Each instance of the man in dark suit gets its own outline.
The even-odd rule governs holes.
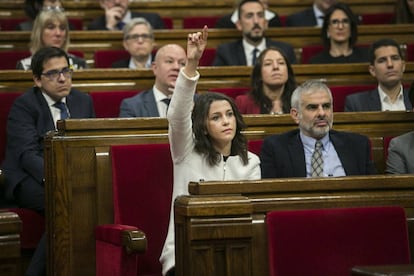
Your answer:
[[[166,114],[169,102],[174,89],[176,80],[180,70],[185,64],[187,58],[185,50],[180,46],[176,44],[167,44],[159,49],[152,64],[152,69],[155,76],[155,83],[152,89],[140,93],[130,98],[124,99],[121,103],[119,117],[166,117]]]
[[[322,27],[323,23],[323,18],[327,10],[338,1],[336,0],[315,0],[312,7],[306,9],[288,16],[286,19],[286,26],[289,27],[314,27],[312,26]]]
[[[409,98],[409,91],[403,88],[402,82],[405,65],[401,49],[396,41],[386,38],[374,42],[370,48],[369,53],[370,62],[369,69],[370,74],[378,80],[378,87],[374,90],[352,94],[347,96],[345,100],[345,111],[399,111],[411,111],[413,108]]]
[[[139,17],[143,17],[151,24],[154,29],[162,29],[165,27],[162,19],[157,13],[135,12],[130,11],[128,7],[130,0],[99,0],[101,7],[105,10],[105,14],[97,18],[88,25],[88,30],[122,30],[124,25],[129,22],[132,18]]]
[[[44,144],[44,138],[47,133],[56,129],[56,121],[65,118],[90,118],[95,116],[92,100],[89,95],[72,89],[72,70],[69,66],[69,59],[65,51],[59,48],[47,47],[41,49],[34,54],[31,65],[35,86],[16,99],[12,106],[8,117],[6,155],[3,165],[3,169],[6,181],[5,185],[6,197],[16,201],[20,207],[31,209],[43,215],[45,206],[44,199],[44,162],[43,158]],[[45,275],[46,240],[43,235],[25,275]]]
[[[265,10],[263,4],[258,0],[242,0],[239,5],[238,10],[239,17],[236,23],[236,28],[242,32],[243,38],[236,41],[222,44],[217,47],[216,55],[212,65],[217,66],[224,66],[245,65],[252,66],[259,55],[263,50],[270,46],[275,46],[281,49],[285,54],[291,63],[296,63],[296,58],[294,50],[290,44],[278,41],[273,41],[267,38],[265,38],[264,33],[268,26],[265,17]]]
[[[130,22],[126,24],[123,30],[123,44],[124,48],[130,55],[130,57],[126,59],[122,59],[114,62],[111,67],[114,68],[128,68],[132,69],[143,68],[150,68],[152,61],[152,52],[154,48],[154,36],[152,27],[148,21],[144,18],[133,18]]]
[[[370,143],[368,138],[359,134],[343,132],[332,130],[333,120],[332,97],[330,90],[324,83],[314,80],[310,80],[301,85],[293,92],[291,100],[292,104],[291,116],[299,126],[299,129],[268,137],[264,141],[261,152],[262,178],[299,177],[316,177],[375,174],[376,170],[370,157]]]
[[[226,15],[218,19],[216,23],[215,28],[236,28],[236,23],[239,17],[237,7],[236,10],[232,13]],[[268,27],[280,27],[283,25],[282,24],[279,17],[276,13],[269,10],[268,7],[268,0],[260,0],[260,2],[264,5],[265,11],[265,18],[268,22]],[[240,1],[236,1],[237,3]]]

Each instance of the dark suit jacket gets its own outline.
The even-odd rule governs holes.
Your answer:
[[[344,111],[346,112],[369,111],[381,111],[381,103],[379,95],[378,89],[374,89],[374,90],[357,93],[346,96]],[[408,90],[404,89],[403,93],[405,106],[407,111],[412,111],[412,106],[409,99],[409,95]]]
[[[137,12],[131,12],[131,16],[132,18],[141,17],[145,18],[151,25],[154,29],[163,29],[165,28],[164,23],[161,17],[157,13]],[[91,22],[88,26],[88,30],[107,30],[106,25],[106,20],[105,15],[102,15]]]
[[[122,100],[120,108],[120,112],[119,117],[160,117],[158,110],[157,105],[153,91],[153,88],[139,93],[132,97]]]
[[[6,179],[6,185],[5,190],[7,198],[13,199],[13,192],[16,185],[26,178],[30,177],[41,183],[44,177],[44,170],[43,153],[44,147],[43,143],[45,134],[50,131],[54,131],[55,127],[49,107],[39,88],[35,87],[30,89],[16,99],[12,106],[8,116],[6,156],[3,165],[4,174]],[[66,100],[67,106],[70,112],[71,118],[90,118],[95,117],[92,99],[89,95],[72,89]]]
[[[261,160],[262,178],[302,177],[306,177],[306,169],[304,148],[299,133],[299,128],[282,134],[274,135],[268,137],[264,139],[260,156]],[[344,169],[346,175],[368,175],[376,173],[376,169],[370,157],[370,143],[367,137],[358,134],[331,130],[329,133],[330,139],[333,144]]]
[[[129,64],[130,60],[128,57],[128,59],[124,59],[116,61],[113,63],[112,63],[111,67],[114,68],[129,68]]]
[[[312,27],[317,25],[317,22],[316,17],[313,10],[313,7],[301,11],[288,16],[286,19],[286,26],[289,27],[293,27],[308,26]]]
[[[231,14],[224,15],[223,17],[219,18],[217,22],[216,23],[215,28],[236,28],[235,24],[232,22],[231,18],[233,14],[234,13],[229,13]],[[276,13],[275,16],[268,22],[268,26],[271,27],[281,27],[282,25],[282,24],[278,15]]]
[[[239,40],[222,44],[217,47],[216,55],[213,62],[213,66],[232,66],[247,65],[246,57],[244,51],[242,39]],[[291,63],[296,63],[296,58],[295,53],[293,48],[290,44],[282,42],[270,40],[271,39],[266,39],[266,47],[274,46],[279,48],[284,52]]]

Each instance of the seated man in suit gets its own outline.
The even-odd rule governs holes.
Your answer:
[[[176,44],[168,44],[158,49],[151,67],[155,77],[155,83],[152,89],[138,93],[138,94],[130,98],[124,99],[121,103],[119,117],[166,117],[167,108],[174,89],[176,80],[178,76],[180,68],[184,66],[186,62],[186,52],[182,47]]]
[[[265,13],[265,9],[262,3],[258,0],[242,0],[239,5],[238,10],[239,17],[236,23],[237,29],[241,31],[243,38],[236,41],[222,44],[217,47],[216,55],[212,66],[227,66],[244,65],[253,66],[259,54],[265,49],[270,46],[275,46],[281,49],[285,54],[291,63],[296,63],[296,58],[293,47],[290,44],[278,41],[273,41],[267,38],[265,38],[264,33],[268,25],[264,15]]]
[[[353,133],[336,131],[332,129],[333,121],[333,104],[331,91],[323,82],[311,80],[304,83],[293,92],[291,99],[291,115],[295,122],[299,125],[299,129],[294,130],[281,134],[269,136],[263,142],[261,153],[262,178],[299,177],[318,177],[356,175],[368,175],[376,173],[376,169],[370,157],[371,152],[369,139],[365,136]]]
[[[129,22],[132,18],[139,17],[144,17],[151,24],[154,29],[162,29],[165,27],[162,18],[156,13],[138,12],[134,12],[130,11],[128,7],[130,0],[99,0],[100,5],[104,10],[106,14],[97,18],[91,22],[88,26],[88,30],[122,30],[125,24]]]
[[[237,7],[234,12],[226,15],[220,18],[216,23],[215,28],[236,28],[236,23],[238,19],[238,12]],[[271,27],[280,27],[283,25],[282,24],[279,17],[276,13],[269,10],[268,7],[268,0],[260,0],[260,2],[264,5],[265,9],[265,18],[268,22],[268,26]],[[236,3],[240,2],[240,0],[237,0]]]
[[[68,54],[62,49],[55,47],[44,47],[37,51],[32,58],[31,68],[35,85],[16,99],[11,108],[8,117],[6,155],[3,165],[3,169],[6,181],[5,188],[7,198],[15,200],[20,207],[31,209],[43,215],[45,210],[44,193],[44,161],[43,157],[44,147],[44,138],[47,133],[56,129],[56,120],[68,118],[91,118],[95,117],[92,99],[85,93],[72,89],[72,75],[73,71],[70,67]],[[46,244],[45,235],[43,235],[25,275],[46,275]]]
[[[412,131],[393,138],[390,142],[388,149],[388,154],[386,162],[386,173],[391,174],[414,174],[414,131]]]
[[[152,52],[154,48],[154,36],[152,27],[148,21],[144,18],[138,17],[139,18],[134,18],[128,23],[124,26],[123,33],[123,45],[126,51],[128,51],[131,57],[127,59],[118,60],[112,64],[112,68],[128,68],[132,69],[141,68],[150,68],[152,61]]]
[[[397,111],[412,110],[412,104],[410,103],[408,90],[404,89],[402,83],[403,75],[405,68],[405,64],[401,49],[396,41],[387,38],[381,39],[373,43],[369,51],[369,57],[370,61],[369,70],[370,74],[378,80],[378,87],[374,90],[352,94],[347,96],[345,100],[345,111],[355,112],[360,111]]]
[[[314,27],[312,26],[322,27],[323,23],[323,19],[326,12],[331,6],[337,3],[337,0],[314,0],[313,6],[301,11],[288,16],[286,19],[286,26],[289,27]]]

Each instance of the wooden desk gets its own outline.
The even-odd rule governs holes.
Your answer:
[[[358,266],[353,268],[352,271],[352,276],[403,276],[414,275],[414,265],[412,264],[410,265],[401,265],[379,266]]]
[[[135,70],[127,69],[89,69],[75,71],[73,75],[73,87],[85,92],[100,91],[129,90],[142,90],[152,88],[154,81],[154,77],[152,71],[148,69]],[[354,85],[375,84],[377,80],[371,76],[368,71],[368,64],[328,64],[323,66],[315,65],[292,65],[298,84],[310,79],[321,79],[325,80],[329,86],[340,85]],[[204,92],[211,88],[228,87],[250,87],[250,78],[252,67],[244,66],[232,66],[230,67],[200,67],[199,70],[201,76],[197,86],[198,92]],[[32,73],[28,71],[12,70],[0,71],[0,92],[22,92],[33,86]],[[406,68],[404,73],[403,82],[410,84],[414,78],[414,62],[410,62],[406,64]]]
[[[0,275],[18,276],[22,275],[20,259],[21,255],[20,250],[21,250],[20,243],[21,220],[17,214],[12,212],[7,212],[3,210],[0,210]]]
[[[316,179],[298,178],[273,179],[253,181],[205,182],[190,183],[189,188],[191,196],[179,196],[174,203],[175,215],[176,261],[176,274],[181,275],[268,275],[266,219],[267,212],[275,210],[284,210],[376,206],[401,206],[405,208],[410,233],[414,232],[414,174],[403,176],[365,176]],[[410,235],[410,244],[412,253],[414,248],[414,237]]]
[[[113,222],[111,161],[109,149],[111,145],[120,144],[155,143],[168,143],[167,130],[167,120],[162,118],[138,118],[116,119],[72,119],[60,122],[58,126],[59,132],[50,134],[46,139],[45,146],[46,208],[49,262],[48,267],[48,275],[95,275],[95,250],[94,229],[96,225]],[[369,136],[373,142],[373,157],[380,171],[384,166],[382,137],[399,135],[414,129],[414,113],[398,112],[374,112],[370,113],[335,113],[334,129],[358,132]],[[245,132],[249,139],[261,139],[269,135],[286,131],[297,127],[289,115],[250,115],[244,117],[248,127]]]

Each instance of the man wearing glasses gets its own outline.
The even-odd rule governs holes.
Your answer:
[[[144,17],[152,25],[154,29],[162,29],[165,27],[162,19],[157,13],[139,12],[134,12],[130,11],[128,7],[130,0],[99,0],[100,6],[105,11],[105,15],[100,16],[90,23],[87,30],[122,30],[125,24],[129,22],[132,18],[139,17]]]
[[[17,98],[12,106],[8,117],[6,154],[3,169],[6,181],[5,186],[5,193],[7,198],[16,202],[19,207],[31,209],[44,216],[44,172],[43,145],[45,133],[56,130],[56,120],[71,118],[94,118],[95,114],[92,101],[89,95],[72,89],[72,70],[69,66],[69,60],[65,51],[55,47],[47,47],[41,49],[34,54],[31,65],[35,86]],[[26,275],[45,275],[46,259],[46,246],[45,235],[43,235],[29,265]]]
[[[152,54],[154,47],[154,38],[152,26],[150,24],[145,18],[140,17],[138,18],[134,18],[127,24],[125,26],[123,30],[124,37],[123,42],[124,49],[129,52],[130,58],[119,60],[112,64],[112,68],[128,68],[132,69],[141,68],[150,68],[152,60]]]

